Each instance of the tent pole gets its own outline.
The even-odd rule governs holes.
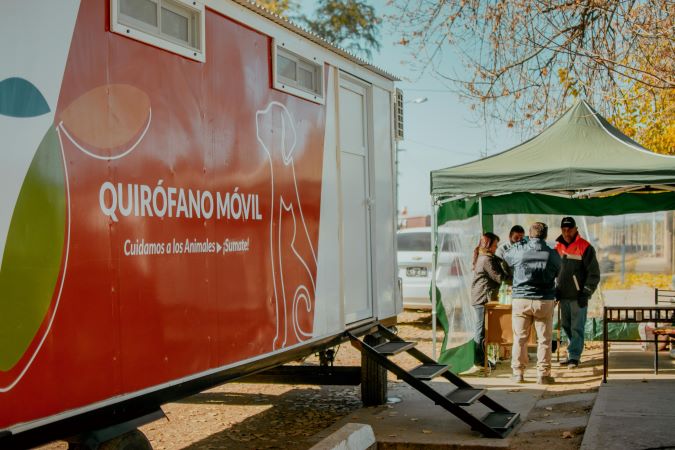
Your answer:
[[[656,212],[653,212],[652,215],[652,257],[656,257],[656,227],[657,229],[656,220]]]
[[[483,232],[484,234],[484,230],[483,226],[484,224],[483,217],[483,213],[482,198],[480,195],[478,198],[479,214],[478,212],[480,222],[479,226],[482,234]]]
[[[437,279],[436,281],[437,252],[437,239],[438,223],[437,219],[438,207],[433,195],[431,198],[431,218],[432,222],[431,245],[432,257],[431,266],[432,273],[431,282],[432,318],[432,358],[436,361],[436,331],[437,313],[436,309],[437,303],[436,285]]]
[[[621,245],[621,283],[624,284],[625,282],[625,267],[626,245],[626,217],[624,213],[623,218],[622,230]]]

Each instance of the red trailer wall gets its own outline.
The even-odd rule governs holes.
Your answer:
[[[271,38],[208,10],[206,14],[206,63],[196,62],[107,31],[108,1],[84,0],[79,11],[54,122],[61,146],[49,156],[65,162],[67,210],[63,262],[50,307],[38,332],[14,367],[0,373],[0,387],[12,387],[0,394],[0,428],[106,400],[296,344],[311,336],[320,209],[325,107],[271,89],[270,68]],[[227,194],[249,202],[249,220],[220,217],[215,208],[211,218],[185,217],[174,204],[171,216],[149,217],[140,200],[142,186],[180,192]],[[229,241],[246,241],[235,251],[210,251],[190,253],[176,250],[174,244],[187,242],[210,242],[215,248]],[[126,255],[136,241],[163,247],[163,255]],[[105,182],[111,183],[117,193],[118,208],[111,214],[113,197]],[[128,206],[130,185],[133,208],[127,217],[120,210]],[[295,141],[289,141],[287,126],[293,126]]]

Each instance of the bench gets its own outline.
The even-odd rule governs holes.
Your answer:
[[[603,383],[607,383],[608,369],[608,342],[644,342],[651,343],[651,340],[642,339],[638,340],[610,339],[608,333],[608,323],[652,323],[656,324],[653,341],[655,345],[654,354],[654,373],[658,375],[658,339],[660,335],[675,337],[675,327],[671,326],[675,323],[675,291],[655,289],[654,306],[604,306],[603,311]],[[660,324],[668,324],[668,326],[658,326]]]

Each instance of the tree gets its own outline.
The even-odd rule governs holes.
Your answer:
[[[430,70],[469,101],[488,117],[504,121],[510,126],[542,128],[569,106],[574,97],[586,98],[603,113],[612,117],[623,117],[659,109],[664,99],[672,97],[675,86],[675,52],[674,23],[675,3],[670,0],[508,0],[454,0],[437,2],[428,0],[392,0],[396,13],[392,17],[401,33],[400,43],[410,48],[418,70]],[[463,63],[462,67],[447,68],[447,53]],[[637,91],[650,93],[649,104]]]
[[[297,10],[297,4],[291,0],[256,0],[259,4],[268,10],[280,16],[286,16],[293,12]]]
[[[294,0],[258,0],[259,4],[279,15],[284,16],[306,27],[310,31],[336,46],[341,47],[356,54],[355,55],[371,59],[373,50],[377,51],[381,48],[378,38],[381,21],[377,16],[373,7],[364,1],[358,0],[319,0],[317,8],[312,17],[302,14],[298,15],[298,3]]]
[[[644,83],[630,83],[626,80],[630,87],[622,90],[622,97],[615,106],[613,114],[608,119],[630,137],[639,142],[645,147],[660,153],[675,154],[675,89],[656,89]],[[640,53],[629,56],[642,68],[649,66],[648,61],[640,60]],[[634,76],[641,76],[637,72]]]
[[[313,18],[303,16],[299,19],[314,33],[337,46],[342,47],[358,55],[371,59],[372,55],[371,50],[380,50],[380,44],[378,39],[380,20],[376,15],[373,7],[360,0],[320,0]]]

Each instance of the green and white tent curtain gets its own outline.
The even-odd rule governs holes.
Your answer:
[[[455,373],[463,371],[473,366],[474,350],[473,331],[476,327],[476,318],[473,313],[470,296],[471,272],[472,257],[474,248],[480,236],[480,222],[477,216],[459,221],[446,221],[439,226],[440,232],[435,233],[440,237],[436,242],[437,250],[436,255],[441,256],[443,252],[451,253],[447,258],[436,258],[436,267],[431,272],[436,274],[436,316],[444,331],[444,337],[438,362],[448,364]],[[455,271],[453,277],[443,277],[442,272],[451,268]],[[439,260],[453,261],[452,266],[446,267],[437,264],[438,259]]]
[[[462,250],[465,267],[470,253],[478,241],[481,231],[493,231],[493,216],[512,213],[587,216],[603,216],[675,210],[675,157],[656,154],[640,146],[611,125],[584,101],[580,101],[541,134],[511,149],[474,162],[431,172],[431,191],[433,210],[434,243],[443,227],[472,230],[457,246],[468,247]],[[439,360],[453,365],[455,373],[471,367],[473,352],[471,306],[467,297],[470,280],[470,263],[465,268],[464,289],[445,293],[436,287],[437,267],[432,268],[431,301],[436,307],[435,312],[446,333]]]

